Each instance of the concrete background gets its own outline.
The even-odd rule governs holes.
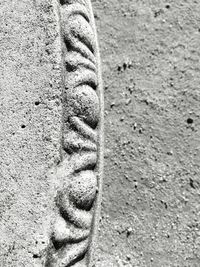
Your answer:
[[[200,55],[200,2],[196,0],[157,1],[135,0],[92,1],[98,30],[102,59],[105,96],[105,137],[106,141],[105,172],[102,211],[102,217],[99,231],[100,235],[96,266],[101,267],[110,266],[166,267],[170,266],[191,267],[200,266],[200,177]]]

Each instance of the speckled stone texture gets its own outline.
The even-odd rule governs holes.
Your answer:
[[[43,0],[19,1],[13,0],[0,2],[1,17],[0,30],[1,37],[0,42],[0,102],[1,106],[0,151],[1,182],[0,201],[0,266],[38,267],[43,266],[48,267],[93,266],[93,253],[95,249],[101,201],[101,196],[103,165],[103,99],[100,60],[92,6],[89,0]]]
[[[96,33],[94,19],[90,0],[66,0],[64,1],[59,1],[59,8],[61,31],[61,38],[63,61],[63,120],[62,133],[61,162],[57,167],[55,173],[55,179],[59,181],[56,191],[56,196],[55,201],[57,213],[55,215],[55,220],[51,223],[54,225],[52,230],[46,265],[48,267],[70,267],[72,266],[93,267],[93,251],[95,250],[97,227],[98,227],[101,197],[101,185],[103,166],[103,96],[101,78],[101,71]]]
[[[41,0],[32,1],[28,0],[0,0],[0,104],[1,108],[0,115],[0,266],[10,267],[14,266],[21,267],[43,266],[50,233],[50,229],[52,217],[53,187],[54,182],[50,174],[52,166],[59,162],[61,115],[61,57],[58,34],[59,30],[55,2],[50,0],[45,1]]]
[[[99,36],[103,66],[103,74],[105,93],[105,145],[107,149],[105,163],[105,174],[103,194],[103,210],[100,231],[100,238],[96,267],[115,267],[119,266],[140,267],[200,267],[200,184],[199,180],[200,164],[200,1],[196,0],[157,1],[135,0],[92,1]]]

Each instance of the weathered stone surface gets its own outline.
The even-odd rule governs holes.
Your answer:
[[[96,252],[96,267],[113,266],[200,266],[199,219],[199,144],[199,110],[200,90],[199,52],[200,42],[199,30],[200,20],[200,3],[194,0],[162,1],[113,0],[109,1],[93,1],[99,32],[102,51],[106,98],[106,162],[103,210],[101,223],[99,248]],[[63,114],[61,108],[63,84],[61,75],[63,71],[61,54],[59,6],[56,0],[31,0],[9,1],[1,0],[0,5],[1,16],[0,33],[0,94],[1,98],[0,127],[0,202],[0,266],[43,266],[46,261],[47,248],[50,243],[52,232],[61,240],[66,233],[73,238],[78,236],[66,231],[66,221],[62,219],[54,224],[54,219],[58,213],[55,201],[57,191],[72,166],[60,152],[64,147],[68,147],[68,152],[73,151],[75,144],[70,143],[68,138],[63,138],[62,147],[60,141],[63,134],[67,135],[68,131],[64,131],[62,115],[68,119],[68,112],[82,118],[89,125],[95,128],[98,120],[98,99],[90,86],[79,95],[76,91],[70,92],[65,100],[67,113]],[[77,175],[73,184],[69,179],[69,188],[62,191],[59,203],[64,206],[67,200],[65,193],[69,194],[69,199],[79,207],[89,209],[93,203],[95,193],[96,177],[90,170],[86,170],[81,174]],[[73,59],[81,58],[77,55],[67,59],[69,72],[74,65]],[[82,115],[83,102],[87,102],[86,117]],[[86,180],[82,188],[77,186],[80,179]],[[79,139],[77,148],[88,144]],[[81,30],[85,22],[74,22]],[[96,143],[89,143],[90,150],[95,150]],[[61,5],[74,2],[62,0]],[[87,229],[85,236],[90,234]],[[64,33],[69,37],[69,32]],[[79,4],[85,1],[79,0]]]
[[[0,266],[42,266],[49,240],[54,193],[52,189],[55,181],[48,174],[52,166],[56,165],[60,160],[61,111],[61,94],[62,90],[61,81],[61,55],[59,43],[59,35],[58,18],[56,10],[55,1],[33,1],[27,0],[13,1],[0,0],[0,104],[1,108],[0,115],[0,231]]]
[[[103,64],[103,74],[105,93],[105,146],[108,150],[106,154],[105,165],[105,174],[103,196],[103,211],[100,232],[101,237],[97,253],[98,259],[96,266],[100,267],[123,266],[152,267],[185,266],[195,267],[200,266],[199,252],[200,248],[200,227],[199,223],[200,205],[199,175],[200,171],[200,86],[200,2],[195,0],[159,1],[115,0],[105,1],[94,1],[93,7],[96,20]]]
[[[0,259],[2,266],[35,266],[58,267],[77,266],[88,267],[93,265],[93,251],[95,247],[101,200],[101,183],[103,167],[103,99],[100,62],[94,19],[90,0],[69,0],[29,1],[10,1],[4,1],[0,3],[2,21],[1,25],[0,54],[1,63],[0,68],[1,121],[0,136],[1,151],[0,160],[1,165],[0,222]]]
[[[101,80],[101,72],[96,32],[91,4],[89,0],[75,0],[71,1],[59,1],[59,8],[61,31],[61,40],[63,56],[63,115],[62,132],[61,163],[56,167],[55,178],[61,181],[56,189],[57,192],[55,200],[57,213],[55,215],[55,220],[51,235],[50,244],[48,252],[46,266],[81,266],[85,267],[93,266],[93,252],[96,238],[100,207],[101,195],[101,184],[103,156],[103,98]]]

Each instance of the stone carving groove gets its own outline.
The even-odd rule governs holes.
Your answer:
[[[102,145],[102,131],[101,110],[102,108],[100,86],[101,88],[98,49],[94,22],[89,0],[60,0],[59,4],[60,8],[61,32],[63,52],[63,72],[64,80],[63,103],[63,118],[61,162],[57,168],[58,170],[57,174],[61,183],[56,198],[57,217],[53,227],[51,238],[51,244],[47,257],[46,266],[56,267],[79,266],[90,266],[90,246],[94,243],[92,239],[97,227],[100,197],[100,163],[101,159],[100,144]]]

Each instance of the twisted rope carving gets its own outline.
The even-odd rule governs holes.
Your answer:
[[[63,159],[60,168],[66,164],[69,164],[69,155],[72,166],[70,174],[63,174],[64,179],[62,187],[58,193],[56,199],[56,204],[58,209],[58,213],[51,239],[52,245],[47,259],[46,266],[57,267],[77,266],[77,263],[82,264],[78,266],[88,266],[86,254],[89,248],[91,236],[92,223],[94,214],[94,203],[97,191],[97,176],[96,172],[97,156],[98,122],[99,124],[99,98],[97,94],[98,81],[97,74],[97,67],[95,33],[91,21],[91,15],[88,10],[87,5],[87,1],[75,0],[60,0],[62,38],[63,36],[64,64],[65,87],[63,99],[63,115],[64,119],[63,124]]]

